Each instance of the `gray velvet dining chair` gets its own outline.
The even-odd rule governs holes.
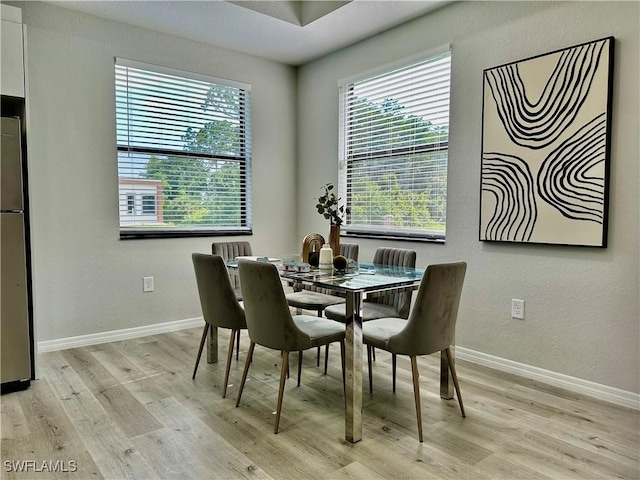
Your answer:
[[[363,303],[362,316],[363,321],[386,317],[397,317],[406,319],[408,317],[412,296],[412,291],[391,293],[387,295],[375,296],[365,299]],[[376,250],[373,260],[373,264],[395,267],[404,267],[415,268],[417,253],[413,250],[385,247],[381,247]],[[346,306],[342,304],[330,306],[324,309],[324,313],[327,318],[342,322],[345,322],[346,314]]]
[[[344,354],[345,326],[338,322],[307,315],[292,315],[287,303],[282,283],[277,269],[274,264],[245,260],[240,260],[238,265],[244,301],[245,313],[250,341],[250,345],[237,398],[236,406],[239,406],[256,344],[282,352],[282,360],[274,432],[278,434],[286,376],[289,370],[289,352],[299,352],[298,373],[298,386],[300,383],[302,351],[332,342],[340,342],[342,357],[343,387],[344,392]]]
[[[305,310],[316,311],[318,317],[322,317],[324,309],[332,305],[343,304],[347,301],[345,298],[334,294],[328,289],[297,283],[293,285],[295,291],[286,294],[286,298],[289,306],[301,310]],[[349,260],[358,261],[359,245],[350,243],[340,243],[340,254]],[[329,343],[325,347],[325,354],[324,373],[327,373]],[[319,367],[320,355],[320,347],[318,347],[317,356],[317,364]]]
[[[208,332],[214,327],[231,329],[229,345],[223,388],[223,399],[226,395],[231,362],[234,348],[234,339],[237,339],[239,348],[240,331],[247,328],[245,318],[245,314],[234,293],[225,262],[221,256],[198,253],[193,253],[192,256],[201,307],[205,324],[197,356],[192,378],[195,379],[196,374]]]
[[[212,242],[212,254],[221,256],[226,261],[235,259],[240,256],[249,256],[253,255],[250,242],[246,241],[237,241],[233,242]],[[231,275],[231,283],[237,298],[241,301],[242,300],[239,277],[236,275]]]
[[[366,298],[363,302],[361,314],[363,322],[379,318],[389,317],[408,318],[412,297],[412,290],[402,292],[398,292]],[[415,250],[385,247],[381,247],[376,250],[373,260],[373,264],[394,267],[399,267],[415,268],[417,255]],[[323,313],[327,318],[342,322],[346,322],[346,307],[343,303],[326,307]],[[394,385],[395,390],[396,357],[392,357]]]
[[[238,257],[243,256],[253,256],[252,249],[250,242],[246,241],[235,241],[231,242],[212,242],[212,254],[221,256],[225,262],[230,260],[234,260]],[[242,301],[242,295],[240,285],[240,280],[238,274],[230,274],[230,281],[235,295],[238,301]],[[240,339],[239,333],[237,337],[236,354],[236,359],[239,359]]]
[[[462,417],[465,417],[465,413],[455,366],[450,348],[454,341],[458,309],[467,266],[465,262],[429,265],[422,279],[413,308],[407,321],[394,317],[375,319],[363,324],[363,341],[367,346],[370,393],[373,393],[373,382],[371,358],[371,351],[373,347],[390,352],[393,356],[406,355],[410,357],[419,437],[419,442],[423,441],[419,377],[417,357],[438,352],[445,352],[451,373]]]

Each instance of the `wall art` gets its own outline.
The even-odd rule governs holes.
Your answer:
[[[480,240],[488,241],[607,247],[608,183],[609,178],[614,38],[608,37],[535,57],[484,70],[480,220]]]

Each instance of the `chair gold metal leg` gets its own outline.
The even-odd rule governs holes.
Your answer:
[[[277,404],[276,417],[275,421],[274,434],[278,433],[280,419],[281,413],[285,382],[286,378],[286,371],[288,371],[289,357],[289,351],[285,351],[284,353],[282,366],[281,371]]]
[[[299,351],[298,366],[298,377],[297,386],[300,386],[301,381],[302,361],[303,355],[303,351],[301,350]]]
[[[230,367],[233,356],[234,342],[236,338],[236,331],[240,331],[233,328],[230,335],[230,339],[226,365],[222,397],[225,398],[226,396],[229,375],[230,371]]]
[[[237,332],[236,352],[236,361],[239,361],[240,340],[241,331],[242,330],[238,329]]]
[[[367,356],[368,368],[369,386],[370,394],[374,393],[373,392],[372,379],[372,347],[369,345],[367,345]]]
[[[417,356],[411,356],[411,365],[412,369],[413,385],[416,408],[417,423],[418,425],[419,441],[423,443],[423,435],[421,413],[420,389],[419,384],[419,374],[417,364]]]
[[[194,368],[192,379],[195,379],[196,374],[199,363],[207,336],[208,331],[210,326],[210,324],[206,323],[205,324],[198,352],[197,357]]]
[[[450,347],[446,347],[445,351],[450,369],[454,385],[458,399],[458,402],[461,410],[462,418],[466,417],[461,396],[457,375],[453,361],[452,355],[451,354]]]
[[[396,391],[396,380],[397,360],[397,356],[396,354],[392,354],[392,390],[394,394]]]
[[[246,380],[249,368],[252,361],[253,352],[255,347],[255,343],[251,340],[249,349],[246,360],[242,378],[238,394],[236,403],[236,407],[238,407],[240,402],[241,397]]]

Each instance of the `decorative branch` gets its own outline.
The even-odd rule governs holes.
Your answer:
[[[344,215],[350,213],[350,209],[344,205],[339,205],[341,198],[337,197],[333,191],[334,185],[330,183],[323,186],[324,190],[324,195],[320,196],[316,206],[318,213],[324,216],[324,218],[330,220],[330,224],[340,226],[343,222]]]

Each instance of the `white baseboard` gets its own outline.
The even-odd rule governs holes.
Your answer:
[[[602,400],[633,409],[640,410],[640,395],[635,393],[570,376],[502,358],[479,352],[462,347],[455,346],[455,354],[457,358],[502,371],[514,374],[582,394],[594,397]]]
[[[578,393],[590,396],[622,406],[640,410],[640,395],[635,393],[596,383],[487,354],[462,347],[456,345],[455,352],[457,358],[502,371],[518,375]],[[38,353],[42,353],[129,339],[203,326],[203,317],[189,319],[118,330],[38,342]]]
[[[37,346],[38,353],[42,353],[86,346],[141,337],[196,327],[203,327],[204,323],[203,317],[194,318],[156,324],[98,333],[38,342]]]

